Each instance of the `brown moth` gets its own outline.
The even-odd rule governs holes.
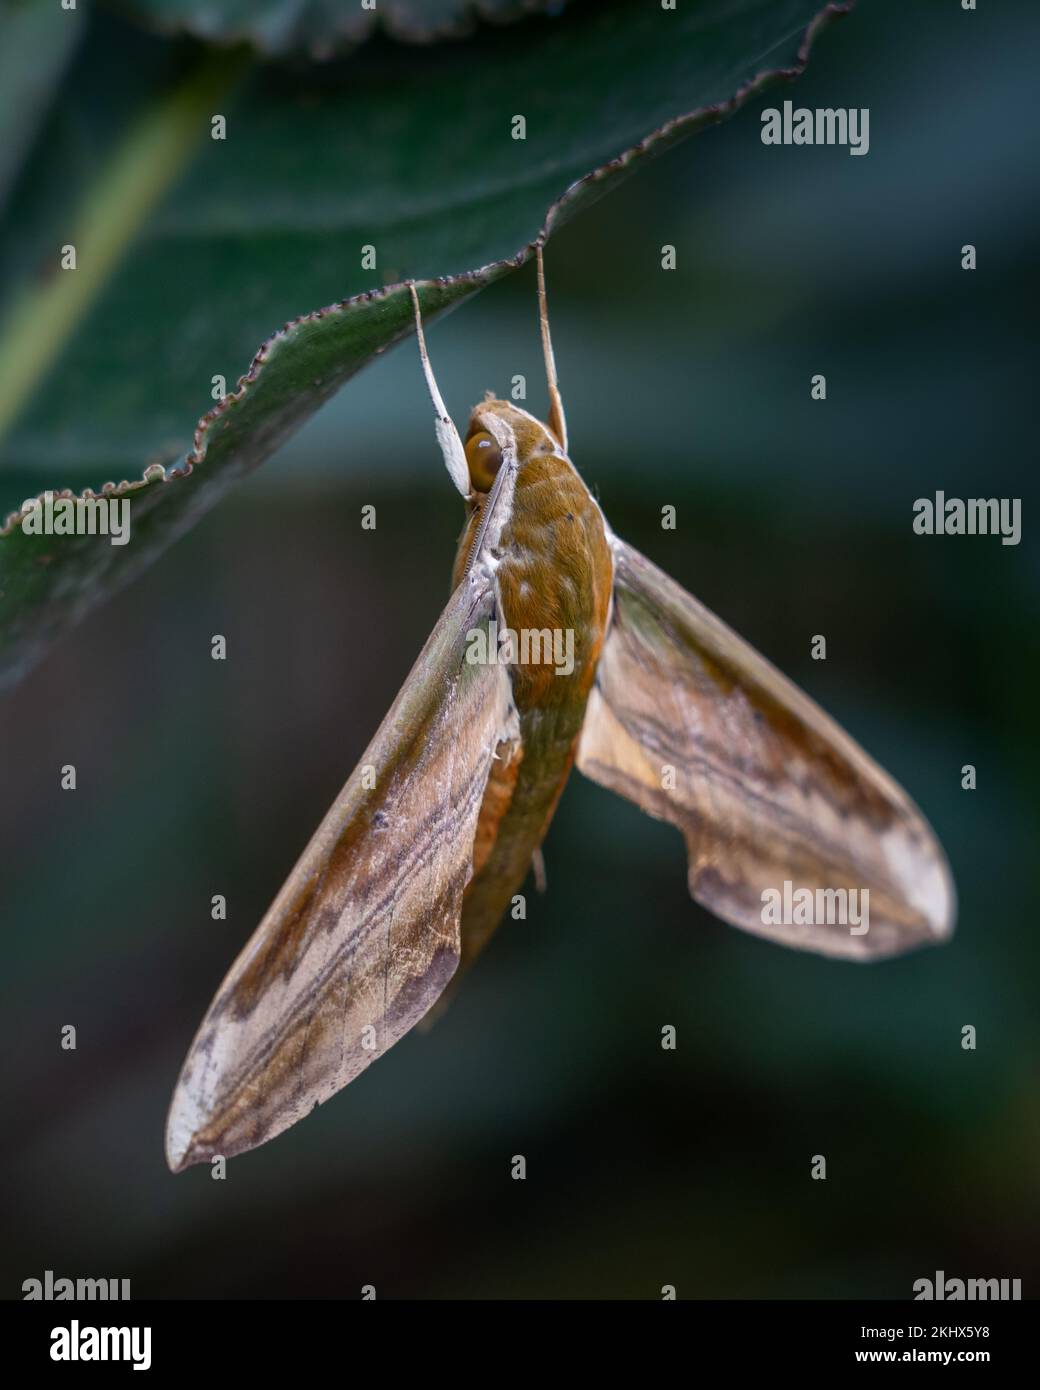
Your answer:
[[[424,1017],[485,944],[532,866],[541,874],[540,848],[573,761],[584,774],[679,828],[687,842],[690,895],[724,921],[790,946],[854,960],[880,959],[950,936],[956,908],[945,855],[924,818],[903,790],[801,691],[663,572],[615,535],[571,462],[550,339],[539,246],[539,306],[550,406],[548,425],[506,401],[489,398],[473,409],[465,443],[445,410],[426,354],[417,288],[411,287],[418,342],[444,461],[468,508],[447,605],[383,724],[215,997],[185,1060],[169,1112],[165,1149],[171,1170],[257,1147],[289,1127],[352,1080]],[[804,906],[836,903],[869,900],[869,926],[841,924]],[[766,910],[793,891],[803,912]]]

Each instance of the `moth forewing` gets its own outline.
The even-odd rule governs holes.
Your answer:
[[[853,959],[879,958],[943,939],[952,932],[955,907],[952,879],[942,848],[922,815],[902,789],[827,715],[754,649],[630,546],[611,536],[615,560],[615,605],[578,749],[577,764],[585,774],[681,829],[688,845],[690,894],[721,919],[784,944]],[[818,905],[839,914],[851,904],[853,920],[819,920]]]
[[[494,609],[493,585],[487,568],[477,565],[455,592],[376,736],[260,925],[231,968],[189,1050],[169,1111],[166,1153],[171,1170],[253,1148],[287,1128],[341,1088],[410,1029],[439,997],[458,964],[460,903],[471,872],[475,829],[495,750],[516,735],[507,671],[502,667],[467,662],[467,634],[489,622]]]

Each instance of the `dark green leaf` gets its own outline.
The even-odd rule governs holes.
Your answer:
[[[82,13],[78,10],[64,10],[53,0],[0,0],[0,131],[4,132],[0,146],[0,207],[3,202],[49,104],[53,91],[82,33]]]
[[[364,9],[359,0],[225,0],[125,0],[119,7],[161,32],[185,32],[207,40],[226,43],[249,42],[265,54],[304,52],[319,61],[344,52],[367,39],[379,26],[396,39],[424,43],[469,35],[478,19],[499,22],[512,21],[542,10],[561,11],[567,0],[382,0]]]
[[[441,50],[432,65],[416,50],[367,47],[362,57],[305,76],[260,72],[240,105],[229,110],[229,141],[209,142],[188,176],[158,212],[8,442],[6,460],[22,465],[77,460],[99,471],[160,454],[144,478],[111,489],[131,497],[133,538],[125,548],[94,537],[33,537],[12,520],[0,545],[0,658],[9,680],[65,625],[138,570],[271,452],[366,362],[411,331],[408,291],[373,280],[440,277],[422,292],[431,317],[525,262],[536,236],[548,234],[636,169],[642,159],[728,115],[773,77],[800,72],[817,27],[815,0],[717,0],[675,12],[610,5],[576,8],[563,19],[484,36],[479,43]],[[333,305],[295,320],[263,345],[237,389],[201,420],[186,460],[176,464],[183,424],[217,372],[231,378],[272,317],[288,316],[300,301]],[[379,274],[357,269],[365,244],[378,248]],[[512,140],[509,127],[515,114],[527,117],[527,140]],[[23,347],[0,336],[0,360]]]

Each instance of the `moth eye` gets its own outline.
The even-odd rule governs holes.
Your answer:
[[[475,490],[483,492],[490,490],[502,462],[501,452],[497,443],[489,433],[481,431],[473,435],[464,446],[471,481]]]

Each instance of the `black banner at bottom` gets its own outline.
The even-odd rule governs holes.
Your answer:
[[[585,1375],[598,1354],[612,1359],[628,1338],[657,1364],[672,1351],[692,1376],[699,1368],[794,1371],[812,1367],[831,1369],[901,1365],[982,1365],[1011,1369],[1030,1360],[1037,1340],[1032,1305],[1024,1302],[702,1302],[642,1304],[564,1302],[482,1303],[477,1321],[468,1309],[456,1323],[451,1303],[410,1303],[372,1299],[372,1305],[325,1302],[9,1302],[4,1305],[3,1343],[7,1362],[34,1376],[53,1367],[68,1376],[102,1366],[111,1374],[126,1371],[212,1382],[225,1377],[297,1375],[318,1356],[360,1372],[373,1356],[391,1352],[396,1379],[414,1363],[420,1375],[447,1372],[467,1345],[479,1354],[487,1373],[494,1372],[487,1355],[502,1357],[514,1375],[528,1362],[534,1374],[545,1375],[550,1361],[579,1358]]]

